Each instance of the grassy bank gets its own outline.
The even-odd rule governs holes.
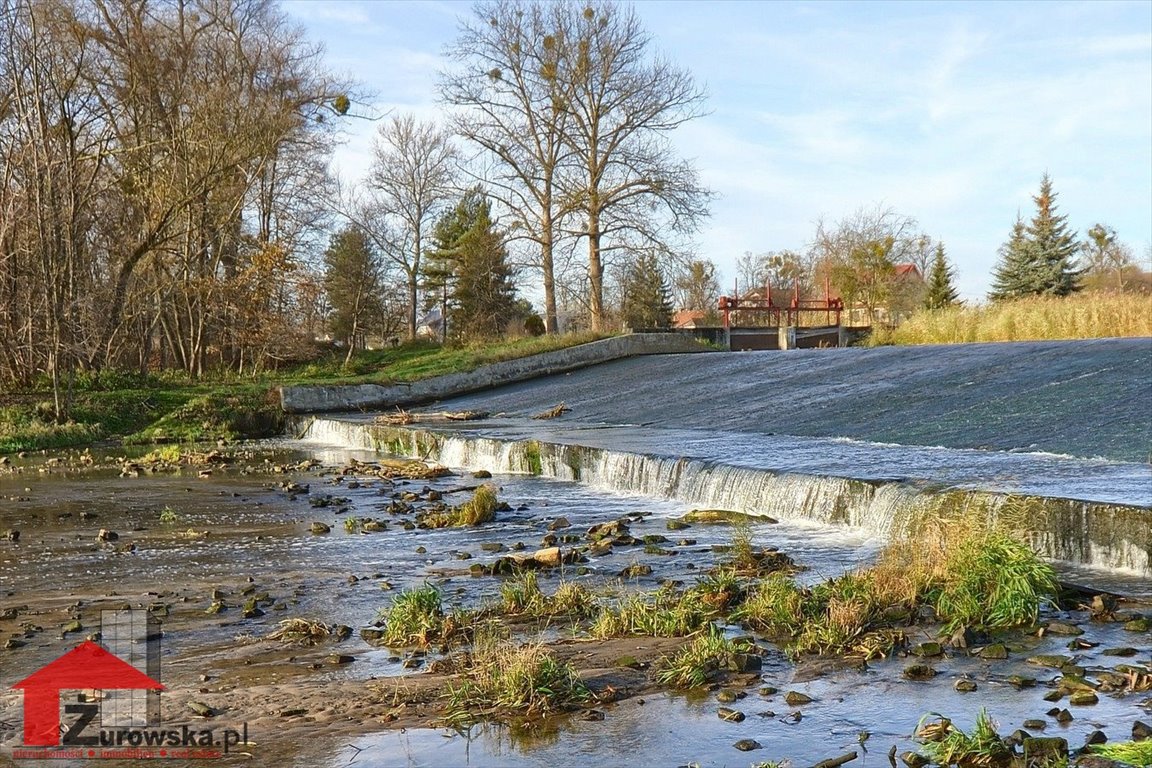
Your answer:
[[[275,387],[282,384],[388,383],[410,381],[472,370],[480,366],[568,347],[605,337],[591,334],[572,334],[561,336],[547,336],[472,347],[447,347],[424,341],[393,348],[360,352],[345,366],[343,353],[336,352],[294,368],[243,377],[224,371],[195,380],[174,372],[143,376],[112,371],[78,377],[71,422],[57,425],[51,418],[51,393],[44,384],[30,391],[0,393],[0,454],[23,451],[84,445],[107,439],[122,439],[127,443],[186,442],[268,436],[280,431],[281,416]]]
[[[918,312],[893,331],[875,330],[871,344],[945,344],[950,343],[1073,339],[1152,336],[1152,297],[1146,295],[1082,294],[1062,298],[1038,297],[971,306],[952,307],[939,310]]]

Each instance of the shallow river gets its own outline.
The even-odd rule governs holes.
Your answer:
[[[348,533],[340,523],[345,516],[384,517],[393,490],[376,481],[314,473],[272,473],[269,467],[312,457],[336,466],[375,454],[289,442],[262,444],[252,474],[221,468],[205,479],[188,469],[181,474],[122,478],[114,471],[40,471],[42,458],[29,459],[18,473],[0,475],[0,529],[20,529],[20,543],[0,541],[0,610],[24,604],[73,603],[87,625],[97,618],[83,613],[85,602],[115,593],[133,601],[180,588],[185,597],[170,608],[184,623],[163,639],[164,662],[187,670],[212,647],[266,635],[286,616],[305,616],[359,628],[370,623],[394,591],[430,582],[440,586],[448,604],[473,607],[493,598],[497,580],[469,576],[468,565],[495,559],[480,544],[523,542],[531,552],[556,518],[566,517],[574,532],[629,514],[648,513],[632,526],[632,535],[663,534],[674,556],[643,557],[653,574],[622,583],[617,574],[640,554],[626,549],[591,561],[582,575],[571,568],[540,579],[546,593],[563,579],[649,590],[668,578],[688,584],[718,561],[713,546],[731,543],[731,528],[697,525],[686,531],[667,531],[665,521],[689,510],[682,502],[605,491],[570,482],[513,474],[492,478],[514,511],[500,514],[500,525],[479,528]],[[1013,650],[1013,661],[994,663],[957,656],[934,663],[941,674],[931,682],[909,682],[900,676],[907,659],[870,663],[867,671],[843,670],[804,683],[796,679],[797,668],[765,641],[764,685],[807,693],[816,701],[800,708],[786,706],[780,694],[761,698],[754,687],[734,705],[749,716],[739,724],[719,720],[714,695],[663,694],[606,707],[602,723],[560,719],[530,734],[499,726],[476,727],[464,734],[442,729],[383,730],[363,736],[293,742],[290,725],[277,734],[253,734],[254,741],[277,746],[254,750],[256,764],[441,766],[668,765],[740,766],[787,758],[800,767],[856,748],[862,755],[852,766],[888,766],[888,748],[908,749],[919,717],[940,711],[967,728],[985,706],[1007,734],[1029,717],[1047,721],[1046,735],[1063,735],[1075,748],[1097,727],[1114,739],[1126,737],[1134,719],[1150,717],[1149,693],[1101,697],[1098,705],[1074,709],[1075,720],[1063,726],[1044,714],[1052,705],[1041,699],[1055,673],[1023,663],[1034,653],[1068,653],[1065,639],[1050,637]],[[806,567],[800,580],[821,580],[867,562],[882,544],[859,533],[800,521],[753,527],[755,545],[777,547]],[[20,697],[7,688],[72,645],[49,628],[22,648],[0,654],[0,760],[17,735]],[[1118,625],[1090,625],[1087,636],[1101,646],[1076,653],[1088,668],[1150,661],[1150,636],[1123,632]],[[234,613],[204,617],[212,586],[233,592],[249,581],[276,596],[279,609],[246,621]],[[390,678],[407,670],[355,635],[339,648],[358,657],[357,663],[316,673],[333,677]],[[310,495],[348,498],[348,513],[310,506],[307,494],[292,500],[275,485],[287,481],[311,484]],[[464,472],[426,484],[447,493],[478,482]],[[1016,672],[1040,679],[1040,687],[1018,690],[1005,680]],[[978,693],[957,694],[951,684],[964,673],[979,682]],[[1138,645],[1139,656],[1125,659],[1099,655],[1105,648]],[[101,527],[121,532],[116,548],[94,541]],[[332,524],[332,533],[318,537],[307,530],[314,519]],[[742,754],[732,744],[749,737],[764,748]]]

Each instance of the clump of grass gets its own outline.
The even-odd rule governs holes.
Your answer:
[[[792,579],[780,574],[775,574],[756,583],[731,617],[755,629],[778,638],[786,638],[798,635],[803,630],[806,619],[805,606],[805,594]]]
[[[751,527],[746,519],[738,519],[734,525],[729,553],[733,567],[742,571],[753,571],[757,569],[759,563],[753,547]]]
[[[343,524],[344,530],[348,533],[353,534],[358,532],[362,522],[357,518],[353,516],[349,516],[344,519]]]
[[[1040,607],[1058,588],[1054,573],[1027,545],[990,519],[986,507],[958,509],[944,504],[933,518],[916,526],[913,541],[897,541],[886,547],[875,565],[804,589],[780,574],[758,581],[732,616],[751,627],[786,641],[792,653],[855,653],[868,658],[887,655],[904,640],[898,626],[914,617],[920,606],[931,605],[949,633],[963,626],[1003,628],[1034,624]],[[1011,519],[1017,512],[1006,508],[1004,518]]]
[[[125,443],[145,443],[161,441],[195,442],[219,438],[229,439],[270,437],[282,430],[283,414],[277,397],[270,390],[252,386],[196,396],[160,417],[148,427],[126,437]]]
[[[293,618],[279,622],[279,628],[269,635],[269,639],[300,645],[315,645],[329,638],[333,633],[333,628],[322,621],[300,618]]]
[[[182,453],[179,445],[167,445],[156,449],[150,452],[140,460],[144,463],[156,463],[177,464],[181,463]]]
[[[71,446],[96,441],[106,436],[109,431],[100,423],[80,423],[70,422],[62,424],[51,423],[35,418],[23,418],[22,414],[15,414],[16,408],[5,408],[0,415],[0,453],[10,453],[19,451]]]
[[[938,614],[952,631],[960,626],[977,625],[992,628],[1022,626],[1036,623],[1040,604],[1056,593],[1059,584],[1050,565],[1039,559],[1028,545],[1001,533],[983,532],[963,539],[948,560],[949,575],[934,601]]]
[[[730,667],[734,656],[752,650],[749,645],[735,642],[725,637],[719,629],[710,624],[705,632],[698,635],[671,657],[662,657],[657,663],[656,681],[660,684],[678,688],[689,688],[704,685],[716,671]]]
[[[661,637],[679,637],[691,635],[701,629],[710,619],[710,614],[700,600],[690,593],[682,593],[669,590],[660,590],[652,594],[632,594],[619,599],[615,605],[603,606],[588,630],[592,636],[602,639],[612,637],[638,636]]]
[[[426,584],[421,587],[399,593],[388,608],[380,612],[386,629],[382,638],[385,645],[394,646],[427,645],[435,641],[449,642],[458,635],[466,633],[476,617],[469,613],[458,609],[446,614],[444,610],[440,591],[432,585]]]
[[[164,524],[173,524],[179,522],[179,515],[170,507],[166,505],[159,515],[159,521]]]
[[[488,626],[484,631],[478,633],[468,665],[460,684],[449,688],[447,695],[446,717],[450,722],[462,724],[476,720],[476,712],[497,710],[497,715],[543,716],[584,704],[593,697],[572,666],[558,660],[541,644],[510,645],[506,633]]]
[[[504,582],[500,589],[502,607],[505,613],[538,615],[547,611],[547,599],[539,587],[536,573],[532,571],[521,571],[512,578]]]
[[[591,615],[599,608],[595,595],[583,585],[575,582],[561,582],[552,595],[546,595],[539,587],[537,575],[534,571],[520,571],[512,578],[504,582],[501,587],[501,606],[505,613],[529,615],[536,617],[546,616],[567,615],[582,619]]]
[[[1137,742],[1135,741],[1117,742],[1089,746],[1089,751],[1109,759],[1141,768],[1152,765],[1152,739]]]
[[[1152,336],[1152,315],[1148,311],[1148,295],[1085,293],[1063,297],[1035,297],[986,304],[920,311],[904,322],[881,343],[924,344]]]
[[[720,568],[700,579],[697,585],[690,590],[702,600],[708,608],[717,613],[723,613],[741,601],[745,593],[744,586],[735,572],[728,568]]]
[[[568,615],[583,618],[593,615],[598,609],[598,604],[595,595],[585,586],[576,582],[561,582],[549,600],[549,612],[554,615]]]
[[[916,735],[921,742],[930,762],[942,766],[960,765],[966,768],[973,767],[1008,765],[1012,760],[1014,753],[1011,747],[1005,744],[997,732],[994,724],[986,710],[982,709],[977,716],[972,732],[966,733],[954,725],[946,718],[936,715],[937,721],[925,723],[929,715],[922,718],[917,728]]]
[[[484,484],[475,490],[473,498],[461,505],[444,512],[433,513],[423,517],[423,523],[430,528],[459,527],[476,526],[493,521],[499,504],[495,486],[491,484]]]

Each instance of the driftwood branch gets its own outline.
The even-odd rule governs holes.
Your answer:
[[[571,410],[562,402],[553,408],[535,415],[531,418],[538,420],[541,420],[557,418],[565,412]]]
[[[858,753],[855,751],[851,751],[838,757],[826,759],[816,764],[812,768],[838,768],[858,758]]]

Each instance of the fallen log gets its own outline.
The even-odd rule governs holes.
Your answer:
[[[838,768],[858,758],[858,754],[855,750],[840,756],[824,760],[815,764],[812,768]]]

